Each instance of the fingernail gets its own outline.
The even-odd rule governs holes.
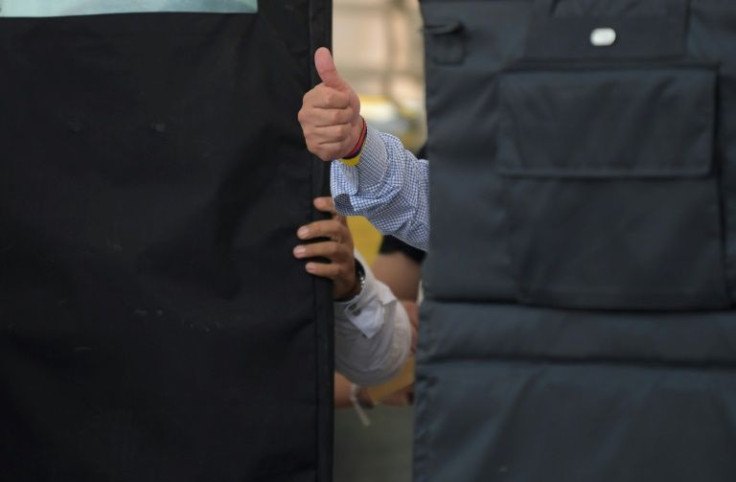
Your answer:
[[[306,270],[311,273],[315,270],[315,266],[314,263],[307,263],[306,266]]]
[[[300,257],[304,256],[306,249],[304,246],[298,246],[294,248],[293,252],[295,257]]]
[[[301,238],[305,238],[309,233],[309,229],[306,227],[302,227],[297,231],[297,235]]]

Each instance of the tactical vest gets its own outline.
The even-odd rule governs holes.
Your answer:
[[[595,482],[736,481],[736,317],[733,308],[736,297],[736,4],[727,0],[421,0],[425,31],[432,230],[426,280],[428,298],[420,330],[415,457],[415,481]]]
[[[307,274],[292,254],[298,227],[316,219],[311,200],[323,190],[323,165],[307,152],[296,116],[304,93],[314,82],[312,51],[330,41],[330,4],[329,0],[260,1],[256,13],[250,0],[250,13],[238,13],[242,2],[225,2],[236,8],[228,13],[202,13],[186,1],[188,12],[145,13],[87,16],[95,8],[56,18],[0,18],[0,480],[10,482],[157,482],[330,481],[332,424],[332,305],[330,285]]]

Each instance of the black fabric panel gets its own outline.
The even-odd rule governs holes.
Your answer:
[[[0,91],[4,93],[0,113],[0,340],[0,470],[3,480],[24,481],[325,481],[330,479],[332,354],[330,287],[309,277],[291,255],[297,227],[315,218],[310,200],[322,190],[322,166],[305,151],[296,113],[311,82],[311,50],[325,40],[329,1],[261,2],[258,15],[152,14],[0,21]]]
[[[317,375],[318,384],[317,391],[318,402],[317,423],[317,461],[318,481],[331,481],[333,476],[334,409],[334,327],[332,323],[319,323],[315,325],[318,344]],[[307,55],[311,84],[315,85],[321,82],[313,61],[313,51],[322,46],[332,47],[332,0],[310,0],[309,5],[309,21],[312,27],[310,31],[310,49],[301,55]],[[312,277],[319,295],[315,297],[315,315],[317,320],[332,320],[334,315],[332,293],[332,284],[323,278]],[[322,196],[330,195],[330,169],[320,160],[315,158],[312,164],[312,181],[313,193]],[[312,209],[312,220],[323,219],[327,215]]]

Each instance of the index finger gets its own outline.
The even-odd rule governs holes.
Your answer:
[[[334,216],[338,216],[332,197],[328,196],[324,196],[322,197],[318,197],[314,199],[313,203],[316,209],[322,212],[329,213]]]
[[[323,237],[332,239],[339,242],[343,242],[349,238],[349,232],[345,226],[338,220],[332,219],[315,221],[305,226],[303,226],[297,231],[297,235],[300,239],[305,240]]]
[[[350,105],[350,98],[348,94],[329,87],[323,84],[319,84],[313,88],[304,95],[303,102],[306,105],[321,109],[347,109]]]

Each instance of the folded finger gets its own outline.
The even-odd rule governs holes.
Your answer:
[[[305,267],[306,271],[312,274],[317,276],[329,278],[334,280],[337,279],[341,272],[339,266],[331,263],[308,262]]]
[[[344,109],[350,106],[350,95],[346,92],[341,91],[320,84],[310,91],[312,94],[308,100],[310,104],[323,109]]]
[[[350,256],[350,251],[348,247],[336,241],[327,241],[323,242],[297,246],[294,250],[294,256],[301,259],[321,257],[329,259],[332,262],[337,262],[347,260]]]
[[[339,216],[336,211],[333,199],[329,196],[325,196],[323,197],[319,197],[314,200],[313,203],[316,209],[322,212],[329,213],[335,216]]]
[[[307,240],[322,237],[331,239],[331,240],[340,242],[346,239],[350,235],[346,227],[337,220],[333,219],[328,219],[324,220],[316,221],[302,227],[297,231],[297,235],[300,239]]]

